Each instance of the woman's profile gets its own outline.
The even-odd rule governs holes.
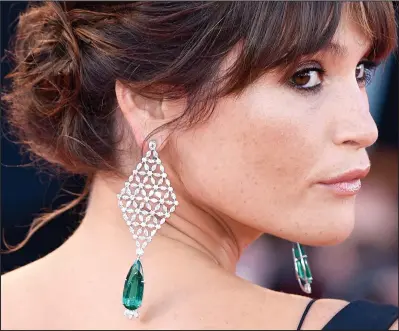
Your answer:
[[[19,18],[13,49],[15,68],[8,77],[13,84],[4,95],[8,119],[21,143],[32,154],[70,173],[87,176],[87,187],[81,197],[71,203],[70,208],[88,195],[86,212],[78,229],[61,247],[32,263],[2,276],[2,329],[347,329],[359,330],[398,329],[398,307],[359,300],[351,302],[327,298],[316,300],[259,287],[235,275],[236,265],[244,249],[264,233],[293,242],[291,258],[300,289],[309,294],[312,290],[311,263],[301,245],[322,246],[338,244],[348,237],[354,226],[355,197],[371,167],[366,148],[374,144],[379,134],[370,112],[365,88],[372,78],[373,70],[396,48],[397,34],[392,2],[248,2],[244,1],[174,2],[55,2],[31,3]],[[26,239],[12,251],[22,246],[36,230],[68,207],[36,219]]]

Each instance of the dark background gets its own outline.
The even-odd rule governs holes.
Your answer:
[[[367,298],[384,302],[397,302],[397,288],[392,280],[397,284],[398,264],[397,233],[383,244],[377,241],[371,233],[386,230],[392,234],[391,228],[397,230],[398,202],[397,184],[398,128],[398,60],[393,58],[389,67],[383,74],[383,79],[388,81],[388,89],[380,92],[377,84],[373,87],[380,93],[385,92],[377,109],[371,109],[378,124],[380,135],[376,145],[370,153],[373,166],[376,169],[371,177],[369,188],[360,198],[359,204],[360,216],[359,224],[346,244],[331,248],[310,248],[308,253],[315,280],[313,297],[330,296],[350,300],[357,298]],[[6,121],[2,115],[1,124],[2,129],[1,148],[1,230],[8,243],[15,244],[23,239],[33,219],[40,211],[53,209],[70,200],[72,196],[63,192],[61,187],[74,192],[81,192],[85,178],[64,176],[60,177],[50,176],[45,166],[39,167],[20,167],[30,162],[29,157],[21,155],[18,147],[9,135]],[[249,249],[238,266],[238,274],[264,286],[292,293],[300,293],[293,272],[290,248],[290,243],[265,235]],[[37,232],[22,249],[14,253],[1,255],[1,270],[2,274],[40,258],[58,247],[70,236],[79,224],[82,207],[79,207],[58,217]],[[1,57],[3,58],[19,12],[25,8],[27,2],[1,2]],[[10,65],[5,59],[1,64],[1,85],[5,85],[4,76],[10,71]],[[380,201],[381,192],[389,192],[387,196],[394,202]],[[367,208],[374,208],[375,218],[367,218],[371,211]],[[274,266],[266,270],[259,269],[260,265]],[[2,249],[6,248],[2,239]],[[385,288],[379,287],[382,281]],[[377,230],[371,228],[378,224]],[[335,276],[328,278],[326,274]]]
[[[55,171],[51,170],[44,163],[40,168],[27,166],[21,167],[22,164],[29,164],[31,159],[26,155],[21,155],[19,146],[14,143],[15,138],[11,136],[4,115],[1,119],[2,136],[1,143],[1,227],[7,243],[12,244],[17,244],[24,238],[34,217],[42,211],[47,211],[54,209],[71,200],[72,196],[64,192],[62,188],[76,193],[81,191],[84,184],[84,179],[76,176],[56,176]],[[60,246],[73,232],[79,223],[81,207],[59,216],[36,233],[23,249],[14,253],[1,255],[1,274],[35,260]],[[10,71],[11,64],[4,58],[5,52],[9,44],[9,39],[15,28],[17,16],[27,5],[26,1],[17,2],[12,1],[8,2],[0,2],[1,8],[1,58],[5,59],[1,63],[1,87],[8,83],[3,77]],[[1,249],[5,249],[3,239]]]

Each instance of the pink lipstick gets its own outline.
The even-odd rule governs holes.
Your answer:
[[[358,193],[361,187],[361,179],[367,176],[371,168],[369,167],[365,169],[355,169],[344,173],[344,174],[329,178],[318,183],[322,185],[331,190],[338,195],[346,196],[350,196],[354,195]]]

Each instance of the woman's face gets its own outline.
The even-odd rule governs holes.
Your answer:
[[[211,119],[204,124],[176,136],[176,149],[178,153],[181,180],[192,197],[215,213],[230,218],[263,232],[311,245],[333,244],[344,240],[353,229],[355,196],[350,190],[356,190],[356,184],[326,185],[321,183],[352,170],[366,170],[369,166],[369,159],[365,148],[373,144],[378,136],[377,128],[370,114],[364,81],[369,73],[367,64],[363,65],[370,43],[349,20],[343,19],[332,41],[332,45],[316,55],[304,60],[298,68],[302,73],[293,78],[291,84],[279,85],[277,74],[266,74],[238,97],[231,96],[220,100]]]

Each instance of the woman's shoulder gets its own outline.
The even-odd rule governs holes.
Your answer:
[[[366,300],[362,300],[348,301],[336,299],[319,299],[315,300],[302,296],[270,291],[267,295],[270,296],[269,302],[264,304],[261,310],[265,315],[270,317],[269,321],[265,320],[263,326],[265,329],[274,320],[276,328],[284,326],[284,329],[317,330],[398,330],[398,306],[394,305],[378,303]],[[279,309],[280,313],[276,313]]]
[[[159,316],[159,311],[151,309],[152,303],[148,307],[148,318],[154,314],[156,322],[151,328],[160,328],[167,324],[171,327],[190,328],[194,326],[205,328],[223,328],[228,327],[242,329],[297,329],[303,315],[311,300],[307,297],[272,291],[244,282],[235,280],[230,277],[222,283],[215,280],[214,286],[208,285],[194,296],[185,295],[183,300],[174,300],[175,304],[170,304],[171,314]],[[49,313],[59,299],[54,297],[57,292],[66,294],[62,291],[63,285],[59,283],[56,272],[50,272],[55,268],[49,261],[39,260],[33,263],[1,276],[1,329],[33,329],[37,326],[43,327],[52,321],[48,317]],[[301,330],[320,330],[343,314],[352,317],[360,312],[361,318],[367,323],[367,316],[387,309],[384,305],[372,304],[367,305],[335,299],[320,299],[314,301],[303,320]],[[398,322],[389,327],[393,330],[398,330]],[[75,321],[78,325],[83,323],[84,319]],[[135,328],[131,323],[131,328]]]
[[[305,308],[302,319],[303,324],[297,328],[303,330],[310,329],[337,330],[398,330],[398,306],[394,305],[378,303],[366,300],[357,300],[349,302],[340,300],[330,299],[322,299],[318,300],[310,300]]]
[[[399,323],[398,319],[397,319],[390,328],[389,330],[398,330],[399,324]]]
[[[226,283],[219,287],[216,293],[216,297],[213,303],[220,307],[219,301],[224,302],[224,307],[229,307],[227,311],[219,311],[219,316],[227,316],[231,323],[234,323],[234,328],[243,329],[281,329],[292,330],[297,328],[306,309],[311,299],[305,296],[275,291],[252,284],[236,284],[228,289]],[[350,303],[348,301],[332,299],[318,299],[313,305],[303,323],[302,329],[315,330],[320,330],[341,310]],[[232,316],[228,315],[229,312],[233,312]]]
[[[399,310],[397,305],[385,304],[374,302],[367,300],[356,300],[351,302],[347,305],[334,316],[322,330],[333,330],[345,328],[345,329],[358,330],[385,330],[397,328],[397,322]]]
[[[298,327],[302,319],[302,326],[299,328],[302,330],[321,330],[324,326],[328,324],[331,319],[349,304],[349,302],[344,300],[334,299],[323,299],[313,300],[309,298],[304,298],[307,303],[302,305],[301,319],[298,322]]]
[[[40,312],[46,299],[44,293],[43,288],[49,283],[48,274],[40,271],[44,269],[44,260],[41,259],[6,273],[1,276],[1,329],[18,329],[32,326],[37,318],[44,315],[44,311]]]

